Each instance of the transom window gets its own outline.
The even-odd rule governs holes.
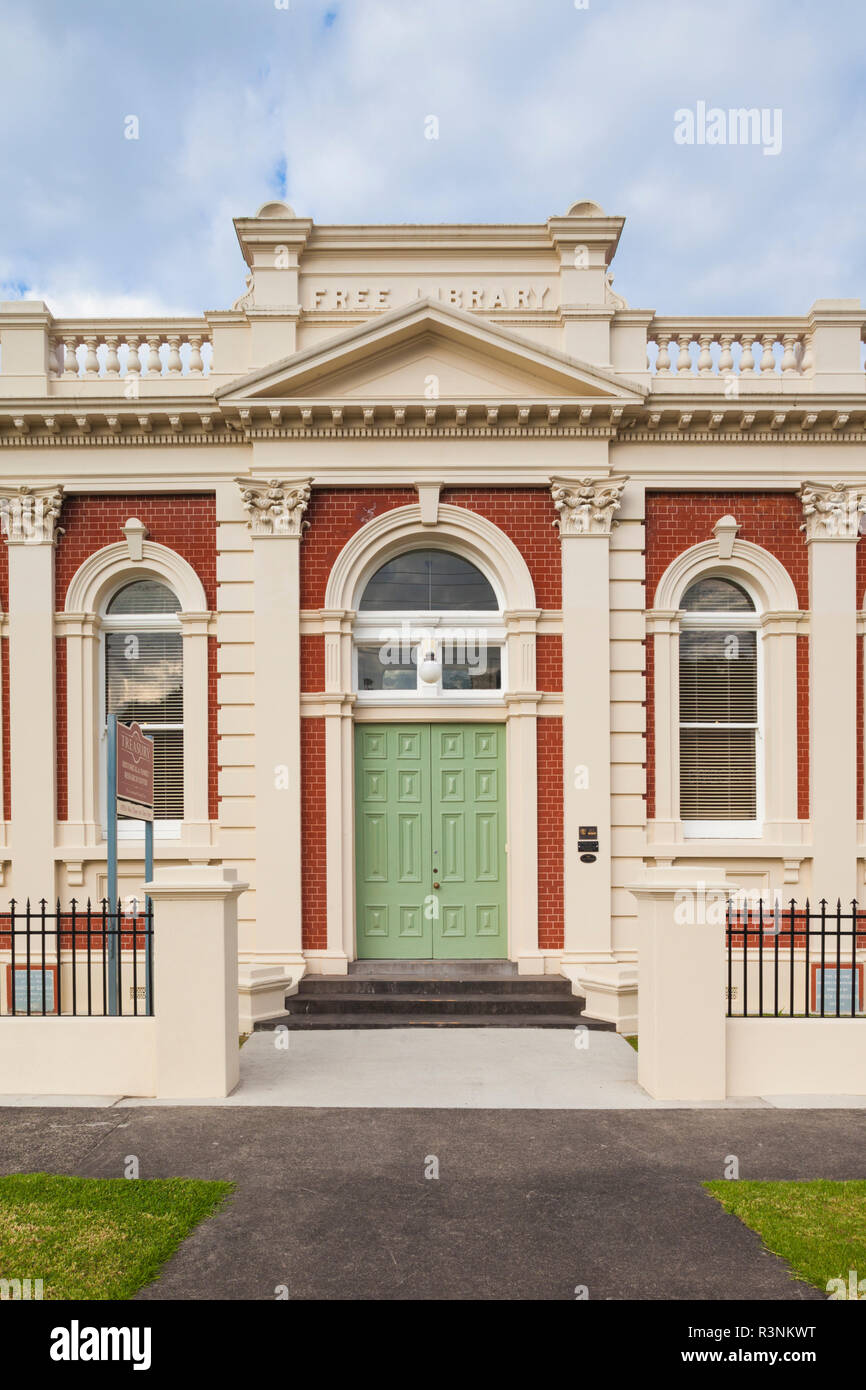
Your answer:
[[[408,551],[388,561],[369,579],[361,599],[359,611],[468,611],[481,612],[498,611],[499,605],[491,584],[476,566],[458,555],[440,549],[417,549]]]
[[[416,547],[391,558],[372,575],[361,594],[355,628],[355,673],[358,695],[371,701],[427,699],[484,699],[504,688],[503,644],[505,635],[499,601],[490,581],[477,566],[460,555],[441,549]]]
[[[103,618],[105,715],[114,714],[124,723],[137,722],[154,743],[154,820],[179,822],[183,816],[183,670],[182,637],[178,617],[180,603],[173,591],[157,580],[145,579],[128,583],[112,595]]]
[[[723,576],[706,576],[690,586],[682,598],[679,655],[680,816],[686,834],[694,837],[753,835],[758,833],[760,790],[759,768],[760,728],[759,650],[756,605],[743,586]]]

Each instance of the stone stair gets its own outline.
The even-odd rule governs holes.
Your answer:
[[[514,963],[497,961],[433,962],[369,961],[353,963],[347,976],[305,976],[295,994],[286,998],[286,1015],[257,1024],[256,1029],[272,1029],[281,1025],[293,1030],[424,1027],[571,1028],[581,1025],[595,1029],[612,1030],[612,1025],[582,1017],[583,999],[574,995],[569,980],[556,975],[520,976]]]

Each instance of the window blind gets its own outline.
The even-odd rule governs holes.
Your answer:
[[[180,633],[138,631],[106,633],[106,711],[126,723],[137,721],[145,733],[154,738],[155,786],[155,819],[181,819],[183,815],[183,701],[182,638]]]
[[[682,820],[713,821],[750,821],[757,817],[757,634],[753,631],[725,631],[721,629],[684,629],[680,635],[679,697],[680,703],[680,814]]]

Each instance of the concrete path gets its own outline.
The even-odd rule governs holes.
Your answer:
[[[241,1050],[241,1083],[220,1106],[491,1109],[612,1110],[779,1107],[784,1108],[866,1108],[866,1097],[756,1097],[717,1102],[654,1102],[637,1084],[637,1055],[625,1040],[614,1033],[584,1029],[410,1029],[255,1033]],[[0,1097],[0,1105],[68,1105],[136,1107],[160,1105],[212,1105],[214,1101],[156,1101],[116,1097],[21,1097]]]
[[[572,1300],[583,1285],[591,1301],[628,1299],[819,1300],[824,1294],[792,1279],[785,1263],[763,1250],[759,1238],[726,1212],[701,1188],[704,1180],[722,1177],[733,1154],[742,1178],[863,1178],[866,1149],[865,1112],[646,1111],[149,1108],[130,1110],[0,1110],[0,1172],[43,1170],[103,1177],[122,1177],[129,1154],[138,1157],[141,1178],[177,1176],[233,1180],[238,1188],[222,1212],[199,1227],[140,1299],[272,1300],[281,1285],[292,1299]]]

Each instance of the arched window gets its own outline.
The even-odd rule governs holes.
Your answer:
[[[760,769],[760,699],[758,617],[754,600],[742,585],[725,576],[708,575],[692,583],[681,599],[679,650],[679,744],[680,818],[687,836],[756,835],[760,819],[761,786]]]
[[[357,694],[372,700],[488,697],[503,688],[503,647],[505,635],[500,601],[489,579],[471,561],[452,551],[434,548],[414,548],[392,557],[369,577],[358,602],[358,619],[355,626],[355,665]]]
[[[114,714],[123,722],[137,722],[148,736],[154,738],[155,784],[155,820],[180,822],[183,817],[183,657],[179,599],[167,585],[155,579],[137,579],[116,590],[108,602],[102,622],[104,634],[104,695],[106,716]]]

